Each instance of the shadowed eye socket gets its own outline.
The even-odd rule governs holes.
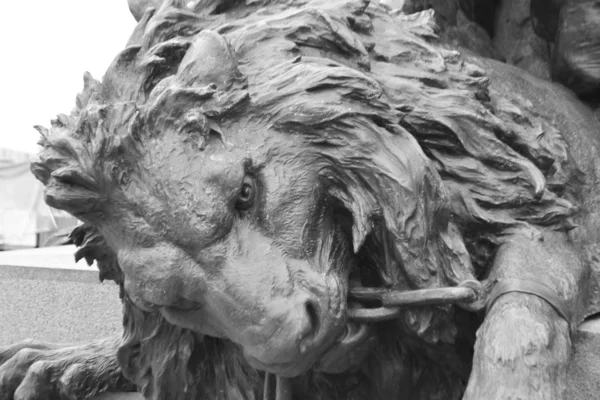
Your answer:
[[[244,211],[249,209],[254,203],[256,192],[256,187],[254,179],[250,176],[246,176],[243,181],[238,197],[235,207],[236,209]]]

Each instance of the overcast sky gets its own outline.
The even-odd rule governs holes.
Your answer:
[[[126,0],[30,0],[26,1],[2,1],[2,22],[0,26],[1,55],[0,70],[1,87],[0,108],[1,125],[0,138],[0,148],[8,148],[37,153],[38,133],[31,126],[38,125],[49,126],[49,121],[58,113],[69,113],[75,104],[75,96],[83,87],[83,72],[88,71],[99,80],[116,54],[123,49],[128,38],[135,25],[135,21],[129,12]]]

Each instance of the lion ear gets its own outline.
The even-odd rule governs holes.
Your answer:
[[[192,86],[203,87],[210,85],[216,85],[217,88],[223,90],[229,87],[238,74],[237,67],[237,62],[228,43],[222,35],[210,30],[204,30],[197,34],[193,42],[182,59],[178,69],[177,78],[182,87],[187,87]]]

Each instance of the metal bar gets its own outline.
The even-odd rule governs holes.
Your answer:
[[[477,294],[473,289],[466,287],[449,287],[447,288],[440,288],[424,289],[408,291],[390,291],[381,294],[381,301],[384,307],[389,307],[414,306],[437,305],[443,305],[475,301]]]
[[[358,300],[381,300],[383,294],[389,292],[389,289],[381,288],[356,287],[355,287],[349,290],[349,297]]]
[[[353,322],[361,322],[365,323],[370,322],[376,322],[388,320],[398,318],[401,312],[400,308],[390,307],[380,307],[378,308],[366,308],[348,309],[347,312],[348,319]]]

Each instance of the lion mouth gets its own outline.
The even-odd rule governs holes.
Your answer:
[[[262,361],[255,357],[249,355],[245,355],[246,359],[252,367],[256,368],[263,371],[275,374],[278,376],[288,378],[296,377],[308,369],[308,362],[300,363],[296,361],[293,361],[281,363],[266,363]]]
[[[368,353],[375,338],[371,334],[371,326],[366,324],[358,324],[350,322],[346,326],[344,333],[338,339],[320,358],[313,367],[315,370],[328,373],[342,373],[352,368],[362,362]]]

